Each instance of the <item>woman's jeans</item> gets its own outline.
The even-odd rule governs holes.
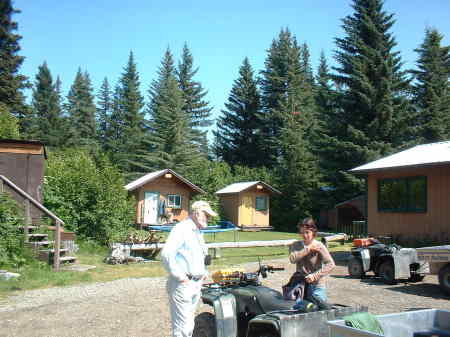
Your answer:
[[[311,298],[315,297],[323,301],[323,302],[327,302],[327,298],[326,289],[324,286],[320,286],[309,284],[308,284],[306,288],[305,298],[303,299],[307,300]],[[297,298],[296,303],[293,308],[294,309],[298,310],[299,309],[305,309],[305,304],[302,298]]]

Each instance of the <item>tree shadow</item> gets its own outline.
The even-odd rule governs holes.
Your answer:
[[[430,283],[426,283],[415,283],[414,284],[408,283],[387,288],[385,288],[391,291],[414,295],[436,299],[442,299],[449,300],[450,296],[445,294],[437,284]]]

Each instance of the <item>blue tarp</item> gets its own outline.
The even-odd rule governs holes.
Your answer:
[[[239,228],[229,221],[219,221],[219,225],[211,226],[206,227],[208,228],[202,229],[201,228],[201,232],[206,233],[214,233],[221,232],[234,231],[239,230]],[[148,228],[152,230],[159,230],[161,231],[170,232],[174,226],[175,225],[149,225]]]

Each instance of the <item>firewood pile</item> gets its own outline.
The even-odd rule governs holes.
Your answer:
[[[161,238],[160,236],[153,232],[149,232],[144,235],[140,235],[140,233],[130,233],[124,243],[133,244],[153,243],[157,243],[160,242]]]
[[[147,233],[137,232],[135,233],[130,233],[124,241],[123,243],[117,243],[112,245],[110,254],[105,258],[104,262],[110,264],[127,264],[131,262],[146,262],[155,259],[161,249],[156,246],[161,241],[162,237],[153,232]],[[142,256],[132,256],[140,253]],[[139,247],[135,247],[132,245],[139,245]]]

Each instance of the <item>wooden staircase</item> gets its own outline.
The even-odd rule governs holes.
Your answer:
[[[23,198],[23,202],[25,213],[25,224],[21,229],[25,236],[25,240],[33,249],[37,257],[46,261],[53,265],[54,269],[58,271],[62,263],[67,264],[76,262],[76,257],[66,255],[69,250],[61,247],[62,235],[65,234],[74,237],[74,233],[63,232],[62,227],[64,223],[63,221],[30,195],[15,184],[9,179],[3,175],[0,175],[0,192],[8,191],[8,189],[15,192]],[[48,234],[41,233],[37,232],[44,226],[37,226],[32,224],[31,215],[31,207],[35,207],[52,220],[55,226],[52,226],[47,229],[53,229],[53,235],[54,241],[50,241]]]
[[[27,244],[32,248],[37,258],[42,261],[47,262],[52,265],[54,264],[55,253],[55,249],[53,248],[54,242],[49,240],[49,234],[37,233],[40,229],[45,228],[44,226],[36,226],[28,226],[28,232],[26,240]],[[59,254],[60,258],[59,259],[60,264],[71,264],[76,263],[77,259],[75,256],[66,255],[70,250],[66,248],[59,248]],[[24,232],[25,228],[20,227]]]

